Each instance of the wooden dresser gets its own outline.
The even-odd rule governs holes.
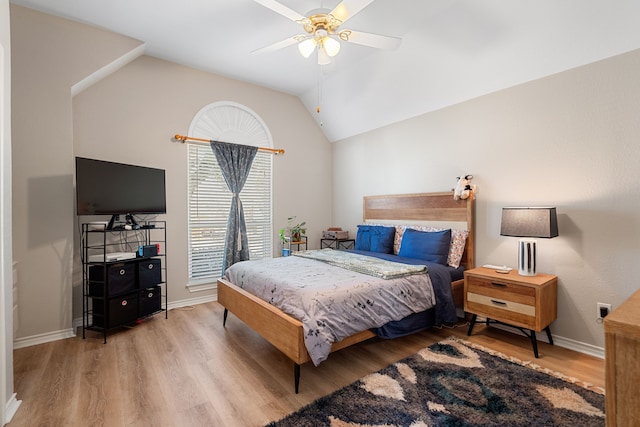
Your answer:
[[[606,421],[606,426],[640,426],[640,291],[638,291],[604,319],[605,345]]]

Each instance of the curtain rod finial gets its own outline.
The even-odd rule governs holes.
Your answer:
[[[175,140],[182,141],[183,143],[186,142],[187,137],[178,134],[177,133],[174,137]]]

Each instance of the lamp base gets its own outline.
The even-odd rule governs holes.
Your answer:
[[[521,239],[519,242],[518,273],[519,275],[526,276],[536,276],[536,240],[532,239]]]

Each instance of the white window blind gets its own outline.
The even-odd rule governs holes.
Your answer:
[[[194,285],[216,281],[221,275],[227,223],[232,195],[228,188],[212,150],[210,146],[193,144],[188,146],[188,198],[189,220],[188,225],[189,239],[189,284]],[[254,160],[246,183],[240,195],[243,205],[249,245],[250,259],[259,259],[272,256],[272,222],[271,183],[273,154],[258,151]]]

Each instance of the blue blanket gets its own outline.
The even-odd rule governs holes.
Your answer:
[[[451,285],[452,279],[452,274],[459,274],[459,270],[455,270],[451,267],[418,259],[399,257],[392,254],[388,254],[355,250],[350,250],[350,252],[357,253],[391,261],[414,265],[427,265],[428,272],[434,289],[436,301],[436,306],[432,309],[422,312],[413,314],[402,320],[390,322],[379,328],[372,329],[372,331],[382,338],[394,338],[411,334],[435,325],[440,325],[444,323],[454,323],[458,321],[455,305],[453,298]]]

